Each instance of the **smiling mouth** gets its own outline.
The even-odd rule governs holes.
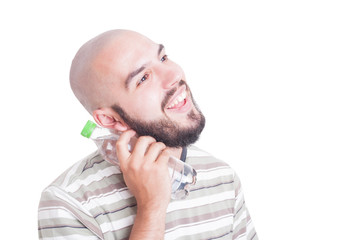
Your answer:
[[[176,109],[181,107],[185,105],[186,101],[187,95],[186,89],[184,89],[180,95],[179,93],[179,96],[170,103],[167,107],[167,109]]]

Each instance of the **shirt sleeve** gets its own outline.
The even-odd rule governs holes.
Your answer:
[[[235,187],[235,196],[236,196],[234,208],[234,212],[233,235],[233,240],[237,239],[238,240],[258,240],[258,237],[256,232],[251,218],[247,208],[245,204],[244,196],[239,178],[235,173],[234,181]]]
[[[66,195],[65,193],[61,194],[46,189],[42,194],[38,210],[38,229],[39,239],[46,240],[74,240],[94,240],[103,239],[103,236],[98,225],[92,216],[86,213],[81,208],[77,206],[76,202],[72,201],[71,197]]]

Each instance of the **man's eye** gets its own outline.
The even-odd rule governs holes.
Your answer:
[[[140,80],[137,84],[137,86],[141,84],[148,79],[149,75],[150,74],[145,74]]]
[[[167,57],[169,56],[165,55],[161,58],[161,62],[163,62],[167,60],[169,58]]]

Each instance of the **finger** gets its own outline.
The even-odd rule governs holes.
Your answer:
[[[149,147],[152,143],[156,142],[157,141],[153,138],[149,136],[142,136],[140,137],[139,137],[134,147],[133,153],[135,157],[141,157],[145,156],[146,152],[147,152]]]
[[[151,160],[156,161],[158,157],[161,153],[166,147],[166,145],[164,143],[160,142],[155,142],[151,144],[145,156],[146,156],[147,159],[153,159]]]
[[[136,135],[135,131],[131,130],[129,130],[124,132],[120,135],[120,136],[116,144],[116,148],[117,156],[121,166],[125,164],[125,162],[129,157],[131,153],[129,151],[128,147],[128,143],[129,143],[131,138]]]
[[[159,155],[156,162],[158,163],[156,164],[163,165],[167,165],[170,157],[171,157],[170,151],[166,148],[159,154]]]

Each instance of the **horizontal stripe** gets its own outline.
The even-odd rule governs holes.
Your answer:
[[[248,239],[244,238],[246,237],[245,233],[241,233],[243,234],[238,234],[234,236],[236,237],[232,239],[237,240],[242,240],[240,239],[245,240],[250,240],[252,239]]]
[[[90,211],[98,207],[99,207],[99,202],[101,202],[103,206],[104,205],[108,205],[116,203],[120,201],[121,200],[126,200],[130,198],[134,197],[127,188],[125,189],[116,189],[109,193],[104,195],[104,194],[97,196],[95,196],[90,199],[86,202],[82,202],[83,206],[90,210]]]
[[[167,209],[167,213],[178,210],[190,208],[197,207],[201,206],[205,204],[209,204],[234,198],[234,192],[232,191],[227,191],[229,192],[224,192],[208,196],[206,196],[194,199],[187,199],[180,201],[176,201],[170,202]]]
[[[106,232],[118,230],[129,226],[133,225],[135,217],[135,215],[131,215],[127,217],[116,221],[114,221],[110,223],[104,223],[100,225],[100,227],[103,233],[107,233]]]
[[[195,160],[193,157],[192,166],[192,167],[198,171],[206,170],[209,169],[213,169],[219,167],[229,167],[226,163],[222,162],[217,162],[219,161],[213,162],[209,162],[211,161],[205,162],[197,162],[193,160]],[[203,158],[198,159],[201,161]]]
[[[234,174],[233,170],[228,167],[219,167],[214,169],[208,170],[197,170],[197,181],[206,181],[208,180],[226,176],[229,176],[233,178],[233,174]]]
[[[241,207],[242,204],[243,206],[244,200],[243,192],[241,192],[236,198],[235,204],[235,208],[237,208]]]
[[[236,236],[235,240],[236,239],[241,239],[243,238],[249,240],[258,239],[258,238],[254,229],[253,223],[251,219],[248,219],[248,223],[237,231],[234,231],[234,236]]]
[[[237,219],[234,223],[234,226],[237,226],[242,225],[242,221],[243,223],[245,220],[245,224],[244,222],[243,225],[245,225],[246,227],[247,221],[247,212],[245,211],[243,212],[242,212],[238,219],[238,221]]]
[[[50,225],[48,226],[44,225],[41,227],[37,229],[40,230],[53,229],[66,228],[82,229],[88,229],[83,225]]]
[[[204,157],[211,156],[210,154],[204,151],[200,150],[196,149],[198,148],[192,147],[194,148],[188,148],[187,151],[187,158],[192,157]]]
[[[109,211],[102,212],[94,215],[95,220],[96,219],[101,216],[109,215],[121,212],[127,209],[131,209],[136,207],[137,206],[136,203],[134,204],[132,204],[124,206],[120,208],[119,208]]]
[[[65,188],[68,184],[71,177],[72,178],[74,174],[77,170],[79,166],[80,165],[84,162],[82,161],[77,162],[74,166],[73,164],[73,166],[66,174],[66,175],[61,185],[60,184],[61,188]]]
[[[75,198],[75,199],[83,204],[86,203],[92,199],[98,198],[104,196],[106,196],[115,192],[119,192],[123,190],[127,190],[128,189],[125,183],[118,182],[120,183],[106,185],[105,187],[101,187],[97,188],[92,191],[90,190],[86,191],[82,191],[80,196]]]
[[[51,205],[51,203],[49,202],[57,203],[59,202],[60,206],[65,206],[66,208],[68,204],[69,206],[70,204],[71,208],[82,209],[80,210],[88,215],[91,215],[89,211],[85,208],[83,206],[81,203],[61,189],[55,186],[51,186],[44,190],[44,193],[48,192],[48,193],[52,194],[57,198],[52,198],[55,200],[48,202],[44,201],[41,201],[39,207],[43,207],[43,205],[48,206],[57,206],[55,205]],[[61,201],[58,200],[63,200]]]
[[[186,217],[174,220],[166,223],[166,229],[170,229],[178,227],[179,225],[183,225],[194,224],[198,222],[206,221],[206,220],[214,218],[220,218],[223,216],[231,214],[233,217],[233,208],[224,208],[226,209],[221,209],[217,211],[209,212],[210,211],[203,213],[205,214],[198,214],[192,217]]]
[[[65,209],[74,215],[76,219],[77,219],[90,229],[89,230],[93,232],[98,236],[102,236],[102,233],[95,222],[95,221],[91,216],[89,212],[85,209],[70,196],[69,195],[65,195],[61,190],[53,186],[46,188],[46,192],[47,191],[53,190],[53,194],[58,197],[58,196],[64,198],[61,200],[57,198],[52,198],[51,200],[45,199],[47,200],[41,200],[40,204],[39,205],[39,210],[43,210],[47,208],[52,208],[57,207]],[[67,200],[69,201],[64,201]]]
[[[43,208],[39,209],[38,214],[38,220],[48,219],[57,218],[61,218],[74,219],[74,215],[70,213],[66,210],[60,207],[52,208]]]
[[[233,187],[233,179],[232,181],[226,182],[221,182],[211,183],[204,186],[203,184],[203,186],[199,184],[200,185],[193,186],[195,187],[190,188],[190,191],[193,195],[193,192],[197,192],[196,191],[208,189],[220,187],[220,186],[225,187],[227,185],[232,185]]]
[[[85,236],[77,234],[73,234],[75,235],[70,235],[54,237],[39,238],[39,239],[44,240],[99,240],[99,238],[95,236]]]
[[[228,225],[228,226],[232,224],[233,220],[233,216],[234,215],[230,214],[216,219],[210,219],[206,221],[200,222],[196,224],[190,225],[180,225],[175,228],[171,229],[168,229],[165,233],[165,238],[168,239],[175,239],[179,236],[187,236],[194,235],[200,233],[218,229]]]
[[[115,166],[113,166],[100,170],[95,174],[93,174],[86,177],[88,178],[82,179],[84,180],[80,179],[76,180],[75,182],[65,188],[66,191],[72,193],[78,190],[80,187],[89,185],[90,184],[94,182],[100,181],[102,179],[106,177],[108,177],[114,174],[118,174],[120,173],[119,168]]]

